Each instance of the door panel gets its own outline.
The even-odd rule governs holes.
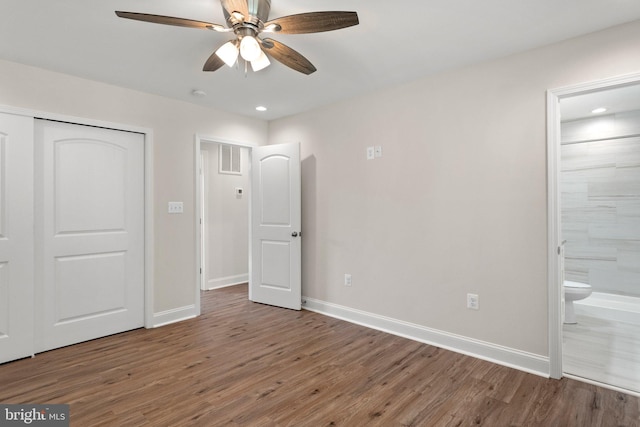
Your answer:
[[[291,167],[291,159],[287,157],[279,155],[270,155],[260,160],[259,177],[262,194],[259,205],[261,216],[261,223],[265,226],[291,226],[291,190],[292,184],[290,175]]]
[[[55,258],[55,281],[57,288],[56,294],[58,310],[58,322],[65,322],[73,321],[92,316],[96,313],[105,314],[125,310],[126,302],[126,252],[118,252],[114,253],[100,253],[87,255],[60,257]],[[77,304],[78,299],[83,304]],[[95,272],[100,272],[99,277]]]
[[[105,141],[93,141],[82,138],[56,141],[54,151],[54,175],[55,231],[56,235],[86,233],[124,231],[125,227],[126,196],[125,187],[127,185],[125,171],[127,164],[127,151],[124,147]]]
[[[291,252],[292,248],[290,242],[270,241],[262,241],[262,266],[261,270],[262,274],[262,286],[291,290],[291,278],[289,273],[290,269]]]
[[[143,232],[144,228],[143,135],[126,132],[38,120],[36,124],[36,156],[38,173],[36,184],[37,215],[36,236],[42,243],[36,250],[37,271],[41,273],[36,279],[36,351],[43,351],[144,326],[144,249]]]
[[[34,295],[33,248],[33,118],[0,113],[0,363],[33,355],[33,299]]]
[[[300,159],[299,144],[280,144],[253,148],[252,154],[252,196],[251,214],[252,230],[251,247],[250,300],[296,310],[301,309],[301,226]]]

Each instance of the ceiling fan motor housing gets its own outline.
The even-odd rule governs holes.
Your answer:
[[[226,19],[230,27],[235,27],[236,25],[244,23],[253,25],[259,28],[267,21],[270,13],[271,0],[250,0],[246,1],[240,0],[222,0],[223,11]],[[237,19],[240,18],[233,15],[236,13],[242,15],[243,19]]]
[[[249,15],[257,17],[261,23],[268,21],[269,14],[270,12],[271,0],[250,0],[246,3],[248,3],[248,9]]]

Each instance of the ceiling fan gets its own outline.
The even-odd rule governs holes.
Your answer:
[[[203,71],[216,71],[225,64],[231,67],[237,62],[238,56],[245,60],[245,64],[250,63],[254,71],[258,71],[270,65],[269,57],[274,59],[295,70],[308,75],[316,71],[312,63],[297,51],[273,39],[260,37],[261,33],[302,34],[336,30],[360,24],[356,12],[333,11],[301,13],[268,20],[272,0],[221,0],[223,11],[227,26],[218,24],[168,16],[132,12],[116,11],[118,17],[161,24],[212,30],[219,32],[233,32],[236,38],[223,44],[205,62]]]

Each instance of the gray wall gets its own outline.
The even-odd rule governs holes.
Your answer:
[[[269,143],[300,141],[302,146],[303,200],[303,294],[310,298],[403,321],[455,335],[547,357],[548,351],[546,91],[550,89],[640,71],[640,21],[549,46],[448,72],[270,123]],[[383,146],[383,158],[366,161],[366,146]],[[467,292],[480,294],[480,310],[466,309]],[[352,273],[352,287],[343,286],[344,273]]]
[[[590,284],[596,292],[607,292],[640,297],[640,137],[632,135],[640,135],[640,110],[626,113],[562,123],[562,164],[561,181],[562,233],[567,242],[565,248],[565,278]]]

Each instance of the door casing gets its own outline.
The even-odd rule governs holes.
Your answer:
[[[562,357],[562,280],[562,263],[563,249],[561,231],[560,169],[561,165],[560,157],[561,129],[559,103],[561,99],[597,91],[636,84],[640,83],[640,72],[616,77],[547,90],[547,192],[548,246],[547,250],[548,266],[548,299],[549,373],[550,377],[558,379],[563,376]]]

